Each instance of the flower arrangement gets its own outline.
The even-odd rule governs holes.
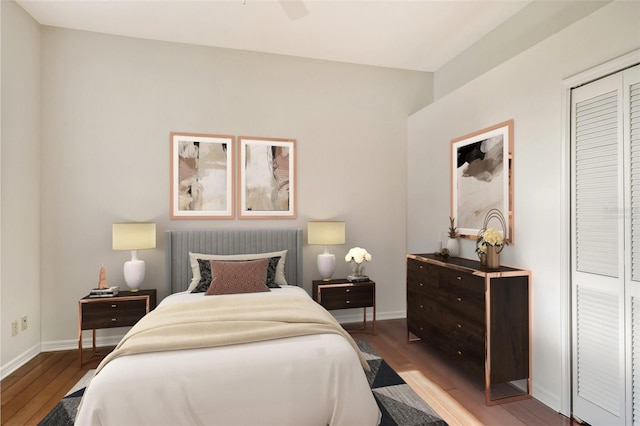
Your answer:
[[[355,247],[350,249],[348,253],[345,257],[345,261],[351,263],[352,274],[346,278],[350,281],[359,281],[367,278],[365,274],[364,275],[365,262],[371,261],[372,257],[365,248]]]
[[[478,255],[485,254],[486,254],[487,248],[487,246],[482,237],[481,235],[477,240],[476,243],[476,250],[475,250]]]
[[[372,256],[368,253],[366,249],[358,247],[353,247],[355,248],[351,248],[345,257],[345,262],[354,262],[358,264],[368,261],[372,261]]]
[[[487,228],[482,234],[481,239],[481,243],[477,246],[489,246],[500,247],[505,243],[502,234],[494,228]]]

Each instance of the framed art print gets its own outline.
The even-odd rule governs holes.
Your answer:
[[[234,136],[187,133],[171,133],[171,180],[170,189],[171,219],[219,219],[234,218],[234,201],[233,197],[234,177]]]
[[[295,183],[295,140],[251,137],[239,137],[239,218],[295,218]]]
[[[451,216],[455,218],[460,236],[475,239],[483,226],[485,218],[490,210],[497,209],[503,214],[507,221],[505,240],[513,243],[513,120],[501,123],[455,139],[451,141]]]

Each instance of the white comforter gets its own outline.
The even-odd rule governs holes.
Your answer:
[[[223,347],[172,351],[125,356],[111,361],[96,375],[87,389],[76,419],[76,425],[257,425],[375,425],[379,423],[380,414],[357,356],[352,347],[342,336],[334,334],[320,334]],[[198,300],[204,294],[177,293],[164,299],[161,305]],[[310,297],[302,288],[286,286],[274,292]],[[270,297],[268,292],[247,294],[241,297]]]

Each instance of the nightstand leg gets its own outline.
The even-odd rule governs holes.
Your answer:
[[[82,359],[82,331],[80,328],[79,332],[78,343],[78,354],[79,364],[80,368],[81,368],[83,364]]]
[[[92,331],[92,338],[93,350],[93,354],[94,358],[97,354],[96,345],[96,331],[94,328]]]

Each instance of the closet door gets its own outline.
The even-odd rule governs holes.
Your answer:
[[[580,87],[572,91],[572,223],[572,356],[573,412],[574,416],[592,425],[624,425],[626,414],[625,348],[624,249],[624,222],[620,214],[624,209],[625,196],[624,187],[622,108],[622,74],[617,74]]]
[[[627,414],[628,424],[640,425],[640,65],[625,71],[623,75],[623,102],[624,112],[623,119],[625,123],[624,128],[625,152],[625,175],[629,179],[625,184],[626,192],[625,203],[627,207],[624,212],[625,226],[629,231],[626,246],[627,260],[626,264],[625,277],[627,341],[627,375],[629,379],[627,385]]]

